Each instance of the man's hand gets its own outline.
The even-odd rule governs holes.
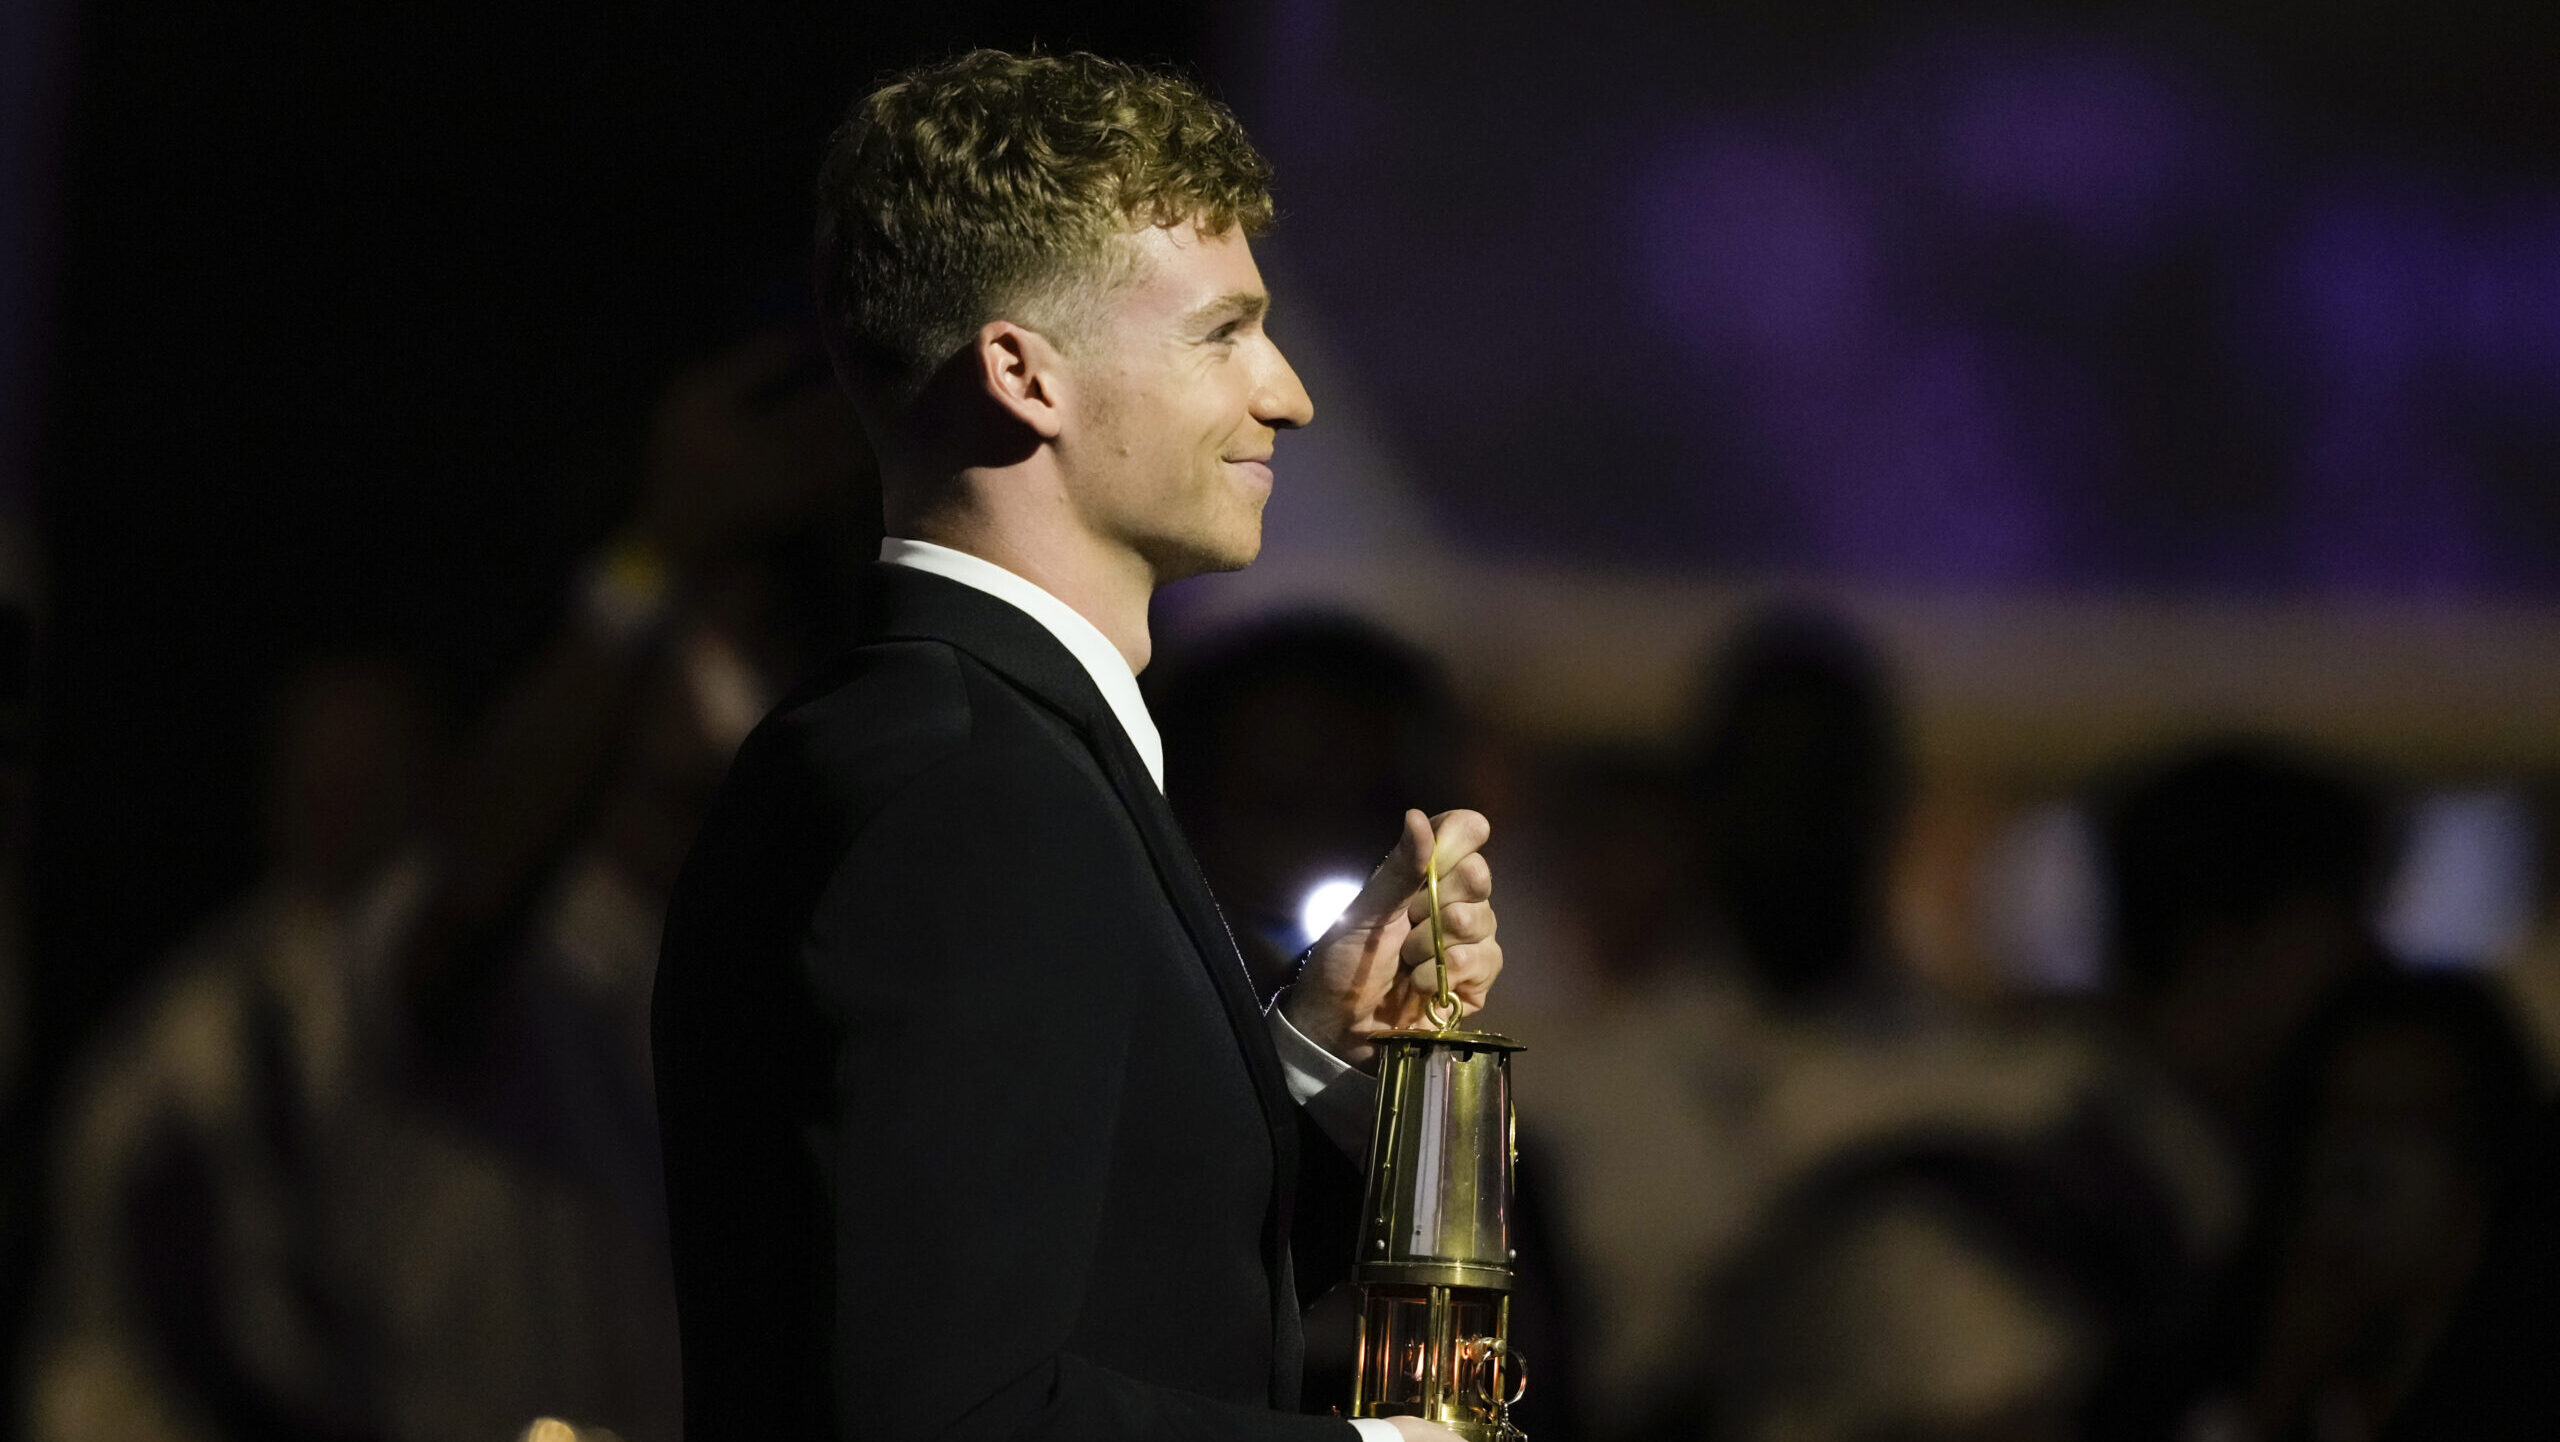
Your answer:
[[[1481,1009],[1503,964],[1490,897],[1491,869],[1481,850],[1491,831],[1487,819],[1472,810],[1455,810],[1427,820],[1417,810],[1406,813],[1404,834],[1345,912],[1313,947],[1305,971],[1279,1002],[1291,1024],[1309,1039],[1355,1067],[1373,1065],[1377,1033],[1425,1024],[1426,1010],[1440,989],[1429,918],[1425,863],[1437,865],[1450,976],[1463,1015]]]

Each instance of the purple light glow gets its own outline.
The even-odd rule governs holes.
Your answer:
[[[2560,407],[2560,311],[2560,197],[2544,197],[2488,224],[2476,240],[2448,316],[2453,343],[2476,367],[2484,384],[2527,405],[2539,404],[2548,418]]]
[[[2483,590],[2497,578],[2498,556],[2476,486],[2460,468],[2456,449],[2428,434],[2422,420],[2403,411],[2358,407],[2333,410],[2316,420],[2298,486],[2297,537],[2301,567],[2322,589],[2345,593],[2457,593]]]
[[[2291,348],[2273,358],[2301,377],[2307,397],[2296,462],[2297,554],[2306,573],[2323,588],[2470,593],[2532,577],[2531,543],[2499,524],[2479,469],[2482,447],[2560,437],[2560,433],[2560,203],[2480,205],[2441,184],[2350,174],[2312,199],[2285,257]]]
[[[1749,363],[1816,364],[1866,342],[1877,326],[1876,222],[1868,199],[1821,157],[1805,149],[1744,136],[1708,135],[1676,147],[1656,168],[1640,172],[1639,225],[1648,293],[1678,327],[1677,342],[1713,355]]]
[[[2186,222],[2214,188],[2209,167],[2239,147],[2188,87],[2155,56],[2087,41],[2028,47],[1980,41],[1959,56],[1940,124],[1938,164],[1952,195],[1984,219],[2055,220],[2080,244],[2126,254],[2148,253],[2168,229]]]
[[[2335,198],[2311,214],[2294,260],[2294,296],[2309,354],[2302,357],[2329,386],[2373,395],[2396,387],[2432,352],[2451,292],[2448,275],[2460,266],[2458,248],[2420,197],[2367,192]]]
[[[1840,397],[1819,459],[1796,475],[1798,499],[1814,523],[1823,562],[1844,572],[1903,582],[1972,584],[2029,582],[2050,577],[2056,561],[2050,503],[2053,489],[2027,454],[2001,369],[1983,339],[1959,332],[1915,339],[1864,398]]]
[[[1777,80],[1716,70],[1713,19],[1610,0],[1584,23],[1439,26],[1406,9],[1294,0],[1274,9],[1266,138],[1281,158],[1292,291],[1370,395],[1416,483],[1495,548],[1715,567],[1743,565],[1932,584],[2560,593],[2560,507],[2540,498],[2560,464],[2560,180],[2311,152],[2306,134],[2208,53],[2063,27],[1942,29]]]

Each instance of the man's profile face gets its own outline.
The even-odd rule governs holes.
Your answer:
[[[1129,547],[1154,567],[1156,582],[1247,566],[1261,549],[1261,514],[1272,485],[1271,461],[1276,431],[1311,421],[1312,404],[1293,370],[1263,328],[1268,296],[1241,229],[1213,237],[1189,225],[1149,228],[1124,239],[1137,253],[1136,277],[1107,296],[1093,331],[1072,362],[1077,399],[1075,423],[1058,438],[1077,506],[1095,534]]]

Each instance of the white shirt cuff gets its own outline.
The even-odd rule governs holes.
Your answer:
[[[1386,1420],[1373,1418],[1349,1419],[1357,1435],[1364,1442],[1397,1442],[1401,1434]]]
[[[1326,1135],[1355,1162],[1364,1162],[1376,1113],[1378,1080],[1339,1059],[1298,1031],[1276,1003],[1266,1011],[1266,1021],[1292,1097]],[[1378,1435],[1393,1435],[1391,1426]]]

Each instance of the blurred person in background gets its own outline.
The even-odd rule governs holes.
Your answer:
[[[2383,846],[2380,803],[2346,771],[2280,742],[2244,738],[2188,746],[2138,762],[2096,799],[2098,862],[2110,901],[2095,1041],[2109,1060],[2100,1089],[2148,1167],[2182,1200],[2183,1242],[2169,1324],[2151,1338],[2128,1338],[2116,1385],[2117,1435],[2155,1435],[2198,1423],[2197,1399],[2244,1367],[2239,1280],[2265,1246],[2270,1102],[2278,1063],[2321,1007],[2344,986],[2389,967],[2372,924]]]
[[[2130,1036],[2205,1109],[2240,1156],[2255,1157],[2263,1133],[2275,1064],[2313,1014],[2340,988],[2390,965],[2372,925],[2385,843],[2380,807],[2363,785],[2337,767],[2275,742],[2240,740],[2212,743],[2170,756],[2138,774],[2103,810],[2101,846],[2112,899],[2110,962],[2114,1004]]]
[[[50,1280],[28,1395],[28,1432],[37,1439],[509,1437],[544,1413],[605,1425],[634,1442],[677,1436],[675,1332],[646,1044],[647,1001],[666,886],[730,751],[783,686],[831,644],[842,606],[833,584],[878,537],[852,421],[812,340],[784,329],[745,342],[670,385],[651,424],[642,502],[628,525],[580,577],[559,630],[483,719],[439,804],[426,805],[398,746],[396,688],[331,680],[292,709],[275,778],[273,881],[154,986],[100,1050],[64,1117]]]
[[[2083,1150],[2096,1136],[2065,1134],[2030,1140],[1953,1133],[1852,1148],[1792,1185],[1702,1300],[1698,1331],[1725,1339],[1703,1357],[1697,1389],[1639,1434],[1648,1442],[2049,1442],[2126,1435],[2100,1413],[2118,1341],[2155,1325],[2181,1248],[2169,1199],[2113,1172],[2114,1155]]]
[[[2531,926],[2514,953],[2500,959],[2496,980],[2509,999],[2532,1042],[2545,1089],[2560,1081],[2560,777],[2542,776],[2526,789],[2534,857]]]
[[[22,1276],[23,1247],[33,1228],[32,1165],[39,1148],[28,1144],[33,1109],[25,1098],[28,1044],[28,959],[26,949],[26,876],[32,795],[32,714],[35,624],[33,605],[21,594],[31,586],[21,544],[12,542],[19,528],[0,517],[0,1275]]]
[[[1899,705],[1882,661],[1860,633],[1827,613],[1783,606],[1744,622],[1714,657],[1688,772],[1686,825],[1662,830],[1665,847],[1690,837],[1689,905],[1697,929],[1690,963],[1647,966],[1550,1045],[1536,1110],[1553,1125],[1576,1250],[1590,1267],[1592,1408],[1602,1434],[1644,1426],[1700,1389],[1699,1369],[1731,1340],[1712,1331],[1736,1314],[1696,1303],[1799,1181],[1837,1158],[1953,1130],[2026,1147],[2073,1139],[2065,1154],[2089,1167],[2082,1184],[2132,1207],[2163,1206],[2176,1224],[2171,1279],[2189,1276],[2232,1222],[2228,1178],[2176,1160],[2208,1149],[2195,1122],[2092,1037],[2056,1026],[2017,1026],[1973,1015],[1931,991],[1897,959],[1890,902],[1905,839],[1913,770]],[[2138,1339],[2106,1333],[2092,1345],[2109,1366]]]
[[[1464,736],[1446,678],[1432,658],[1364,620],[1330,613],[1305,613],[1255,623],[1150,668],[1147,691],[1165,743],[1168,798],[1193,847],[1267,999],[1289,981],[1296,956],[1312,938],[1305,930],[1307,902],[1324,882],[1367,877],[1383,818],[1393,821],[1410,804],[1436,815],[1457,793]]]
[[[270,727],[265,808],[266,879],[171,958],[132,1013],[104,1035],[72,1087],[55,1175],[50,1277],[29,1384],[26,1434],[39,1439],[371,1436],[369,1329],[352,1307],[366,1260],[345,1255],[343,1206],[378,1200],[343,1193],[337,1163],[368,1141],[375,1117],[354,1075],[371,1064],[382,1038],[359,1025],[355,958],[382,954],[379,933],[411,878],[390,873],[422,823],[433,759],[432,725],[414,674],[389,658],[349,658],[311,664],[288,683]]]
[[[0,595],[0,1136],[14,1136],[13,1112],[25,1050],[26,985],[24,871],[32,777],[30,766],[32,716],[34,619],[31,607],[21,599]],[[14,1179],[0,1185],[0,1217],[5,1217],[15,1200]],[[0,556],[12,548],[0,544]]]
[[[2233,1310],[2220,1344],[2231,1373],[2188,1430],[2202,1442],[2370,1442],[2408,1394],[2472,1278],[2509,1177],[2528,1139],[2538,1090],[2528,1047],[2493,992],[2469,974],[2384,972],[2364,976],[2333,997],[2304,1032],[2270,1086],[2267,1166],[2257,1224],[2235,1272]]]
[[[1630,767],[1571,775],[1559,819],[1627,806],[1654,825],[1626,826],[1677,866],[1663,876],[1687,902],[1643,907],[1664,929],[1642,938],[1589,924],[1590,906],[1576,904],[1599,985],[1570,1023],[1552,1018],[1539,1109],[1555,1129],[1576,1249],[1591,1266],[1593,1404],[1601,1429],[1626,1428],[1684,1383],[1700,1341],[1689,1331],[1692,1299],[1800,1162],[1772,1109],[1783,1071],[1803,1059],[1800,1019],[1832,1003],[1890,1014],[1902,1004],[1884,957],[1883,890],[1905,798],[1903,739],[1882,670],[1861,639],[1830,618],[1788,609],[1747,620],[1715,656],[1683,784],[1649,792],[1669,806],[1640,807],[1647,790]],[[1651,873],[1641,867],[1607,879],[1575,867],[1580,889],[1603,896]]]
[[[1471,738],[1437,660],[1365,619],[1310,611],[1249,623],[1150,667],[1148,695],[1165,743],[1167,795],[1266,998],[1291,981],[1303,950],[1334,918],[1310,907],[1320,887],[1365,877],[1377,863],[1376,840],[1409,803],[1436,813],[1460,793]],[[1513,1338],[1536,1380],[1513,1417],[1531,1435],[1578,1436],[1577,1377],[1571,1350],[1570,1259],[1553,1224],[1539,1123],[1523,1119],[1517,1187],[1520,1278],[1514,1297]],[[1349,1398],[1357,1321],[1356,1292],[1344,1285],[1316,1304],[1307,1317],[1306,1406],[1322,1413]],[[1306,1244],[1348,1255],[1357,1237],[1346,1231]]]
[[[2537,1442],[2551,1434],[2552,1419],[2560,1416],[2560,1371],[2550,1364],[2560,1353],[2560,1101],[2546,1100],[2505,1160],[2505,1185],[2491,1218],[2470,1282],[2384,1435],[2391,1442],[2432,1442],[2449,1437],[2475,1442]]]
[[[404,1436],[461,1436],[547,1412],[650,1442],[679,1433],[678,1357],[647,1025],[661,921],[676,873],[735,749],[776,698],[841,644],[852,603],[847,579],[878,538],[877,494],[854,421],[807,327],[785,324],[738,343],[670,384],[650,424],[641,506],[578,582],[570,620],[485,724],[435,852],[439,879],[396,959],[406,1083],[440,1123],[458,1128],[494,1174],[487,1184],[411,1188],[419,1243],[400,1249],[398,1354],[409,1364],[393,1409]]]
[[[31,1023],[31,962],[28,947],[30,837],[33,829],[35,725],[34,705],[38,575],[32,533],[13,507],[0,507],[0,1276],[18,1284],[0,1283],[0,1291],[23,1295],[41,1219],[38,1172],[42,1151],[41,1105],[34,1100]],[[16,1311],[0,1312],[0,1338],[16,1339],[24,1303]]]
[[[1716,946],[1738,964],[1756,999],[1773,1013],[1827,1017],[1896,1030],[1917,999],[1889,959],[1888,899],[1894,853],[1907,818],[1913,787],[1910,747],[1891,680],[1873,646],[1843,620],[1814,612],[1779,610],[1747,622],[1726,645],[1698,732],[1692,772],[1698,895]]]
[[[1528,940],[1541,963],[1505,1003],[1506,1024],[1536,1036],[1552,1024],[1571,1029],[1577,1016],[1639,999],[1654,1003],[1703,977],[1691,880],[1694,870],[1693,816],[1683,760],[1672,750],[1603,743],[1539,759],[1527,788],[1528,823],[1511,849],[1527,858],[1524,899],[1507,925]]]

